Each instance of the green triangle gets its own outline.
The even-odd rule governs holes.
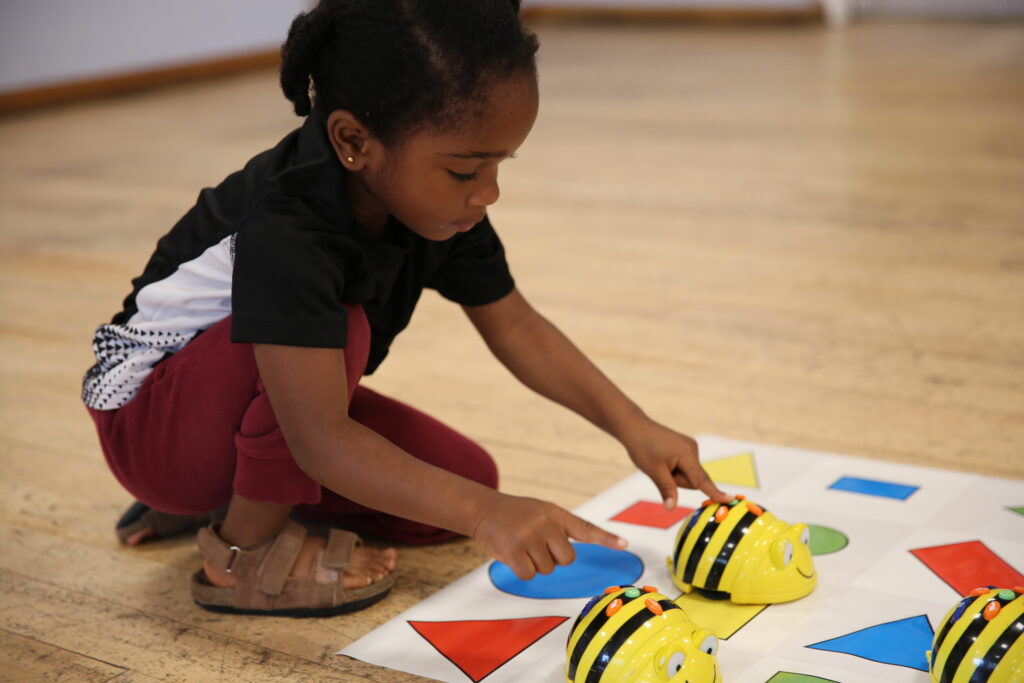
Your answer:
[[[1024,506],[1016,506],[1014,507],[1008,507],[1007,509],[1012,511],[1020,515],[1024,516]]]

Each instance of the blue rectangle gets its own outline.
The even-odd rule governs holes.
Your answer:
[[[901,500],[905,500],[920,487],[874,480],[845,476],[839,479],[828,488]]]

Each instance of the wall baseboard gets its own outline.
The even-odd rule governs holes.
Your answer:
[[[655,24],[674,23],[714,24],[762,24],[820,22],[824,21],[824,11],[820,3],[803,7],[786,8],[760,7],[711,8],[707,7],[647,7],[621,8],[602,6],[553,5],[542,7],[526,7],[521,10],[523,20],[532,23],[606,23]]]
[[[104,96],[135,92],[169,84],[214,78],[279,65],[279,51],[275,49],[206,60],[198,62],[14,91],[0,92],[0,115],[29,110],[51,105],[66,104]],[[640,23],[654,25],[668,23],[722,24],[822,22],[824,18],[822,7],[818,4],[802,8],[653,8],[623,8],[556,5],[523,8],[521,14],[524,21],[535,23]]]
[[[0,115],[37,108],[44,106],[70,103],[98,97],[139,91],[168,84],[214,78],[278,65],[280,57],[277,49],[211,59],[197,62],[79,81],[55,84],[42,87],[0,93]]]

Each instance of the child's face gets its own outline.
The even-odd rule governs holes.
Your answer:
[[[365,194],[364,200],[379,204],[378,210],[392,215],[411,230],[430,240],[443,241],[471,228],[483,218],[488,207],[499,198],[498,167],[503,160],[512,156],[529,134],[537,115],[538,95],[536,82],[529,77],[494,84],[479,116],[457,131],[444,133],[424,131],[412,135],[395,148],[378,147],[368,159],[360,183]]]

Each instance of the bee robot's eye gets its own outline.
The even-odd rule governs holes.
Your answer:
[[[685,653],[677,651],[671,655],[666,666],[666,675],[670,678],[681,670],[685,661]]]
[[[782,569],[788,566],[792,559],[793,555],[793,545],[791,541],[783,539],[779,539],[773,543],[770,550],[772,561],[778,569]]]
[[[804,546],[809,546],[810,538],[810,531],[808,527],[805,527],[801,532],[800,537],[800,541]]]
[[[699,648],[702,651],[711,656],[716,656],[718,649],[718,640],[713,634],[707,634],[700,643]]]

